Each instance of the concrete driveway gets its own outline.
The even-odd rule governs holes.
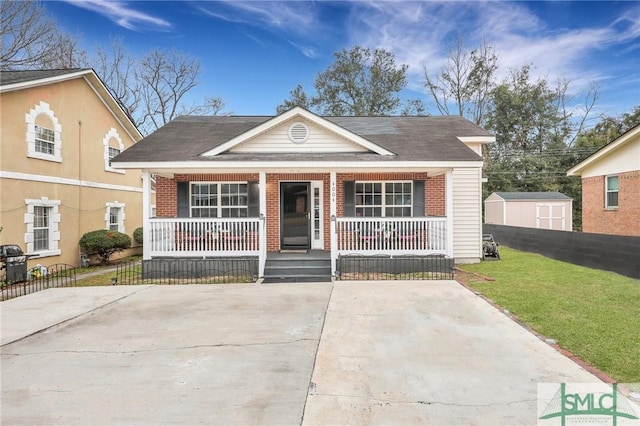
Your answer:
[[[535,424],[537,415],[537,382],[596,382],[600,381],[518,325],[477,296],[452,280],[421,282],[342,282],[322,284],[151,286],[51,289],[2,303],[2,383],[1,424],[262,424],[266,425],[377,424],[426,424],[441,425],[474,424]]]

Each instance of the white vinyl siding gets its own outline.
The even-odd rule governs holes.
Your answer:
[[[636,171],[640,170],[640,137],[636,136],[635,140],[631,140],[608,154],[600,158],[584,169],[581,176],[584,178],[600,176],[618,175],[624,173]]]
[[[302,152],[300,153],[318,152],[325,152],[329,153],[344,152],[366,152],[367,150],[363,147],[347,140],[332,132],[309,122],[304,122],[309,131],[308,138],[305,142],[299,143],[295,143],[289,139],[289,128],[295,122],[289,121],[254,138],[231,149],[230,152],[263,153],[268,152],[281,153]]]
[[[481,242],[482,232],[481,215],[482,209],[481,170],[477,168],[457,168],[452,171],[453,186],[452,190],[453,204],[453,254],[456,260],[466,261],[481,259]]]

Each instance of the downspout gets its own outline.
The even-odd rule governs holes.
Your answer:
[[[82,123],[79,119],[78,124],[78,164],[77,162],[78,170],[78,193],[77,210],[78,218],[77,223],[78,229],[77,228],[78,241],[82,236],[82,204],[82,175],[81,171],[82,163],[81,165],[82,153]],[[78,258],[81,266],[86,263],[88,266],[88,260],[83,260],[82,253],[82,249],[78,243]]]

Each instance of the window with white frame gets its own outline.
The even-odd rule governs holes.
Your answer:
[[[120,154],[120,149],[109,147],[108,154],[109,162],[109,166],[111,163],[111,162],[116,156]]]
[[[54,155],[55,149],[55,144],[54,131],[50,129],[36,125],[35,128],[35,151],[39,153],[50,155]]]
[[[412,217],[412,182],[355,182],[355,208],[356,216],[363,217]]]
[[[34,206],[33,240],[34,247],[34,251],[45,251],[49,249],[50,245],[50,219],[52,206]]]
[[[46,102],[41,102],[33,107],[25,117],[25,121],[27,126],[26,138],[27,146],[27,157],[58,162],[62,162],[62,143],[61,139],[62,127],[54,113]]]
[[[191,217],[248,217],[248,187],[247,183],[192,183],[190,187],[191,192],[190,197],[190,213]]]
[[[616,208],[618,207],[619,181],[618,176],[606,176],[606,185],[605,208]]]
[[[44,197],[40,199],[29,199],[25,200],[27,207],[27,213],[25,216],[25,223],[26,227],[25,240],[27,249],[27,253],[37,255],[40,257],[56,255],[60,255],[59,245],[60,237],[59,226],[60,220],[59,207],[61,203],[59,200],[51,200]]]
[[[103,139],[104,153],[104,167],[105,171],[123,174],[126,172],[123,170],[115,169],[111,167],[111,160],[123,151],[124,151],[124,145],[120,136],[118,132],[115,128],[111,128],[105,135]]]
[[[125,220],[125,203],[112,202],[110,203],[106,203],[105,228],[114,231],[121,232],[125,233],[125,228],[124,224]]]

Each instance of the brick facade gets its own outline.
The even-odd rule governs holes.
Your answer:
[[[323,218],[322,218],[324,233],[323,237],[324,243],[324,248],[328,250],[330,247],[330,197],[329,193],[330,177],[330,173],[284,173],[276,174],[268,172],[266,176],[267,194],[267,251],[276,251],[280,250],[280,195],[279,182],[290,182],[323,181]]]
[[[266,173],[267,209],[266,213],[267,243],[267,251],[276,251],[280,249],[280,182],[296,182],[323,181],[323,237],[325,250],[330,249],[330,173]],[[433,216],[444,216],[446,212],[445,177],[441,175],[431,177],[425,173],[406,172],[394,173],[336,173],[336,208],[338,217],[343,217],[343,185],[345,181],[425,180],[425,193],[426,215]],[[204,182],[209,181],[240,182],[259,181],[259,173],[238,173],[236,174],[177,174],[171,179],[158,176],[156,180],[156,217],[177,217],[177,182],[192,181]]]
[[[159,176],[157,176],[155,185],[156,191],[156,217],[161,218],[168,218],[177,217],[177,189],[176,180]]]
[[[619,174],[618,203],[618,209],[605,209],[605,176],[597,176],[582,179],[583,232],[633,236],[640,236],[640,170]]]

